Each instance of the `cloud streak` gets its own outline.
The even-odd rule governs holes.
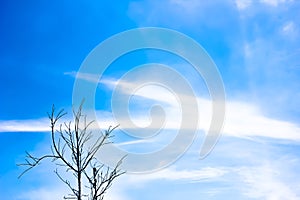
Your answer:
[[[205,181],[214,180],[223,176],[228,172],[224,169],[208,167],[197,170],[178,170],[174,168],[169,167],[151,174],[135,175],[130,175],[129,181],[130,180],[137,183],[159,180],[176,181],[190,182],[191,184],[192,182]]]
[[[3,121],[5,120],[0,121],[0,132],[46,132],[50,130],[50,126],[49,119],[47,118],[40,118],[42,119],[37,119],[19,120],[9,120]]]
[[[262,137],[300,141],[300,127],[296,124],[284,120],[274,119],[264,116],[261,110],[256,106],[250,103],[238,101],[228,100],[227,105],[226,118],[223,130],[225,135],[240,137]],[[152,100],[156,103],[161,102],[166,113],[171,113],[165,117],[169,117],[165,127],[167,129],[176,129],[180,128],[178,125],[181,121],[180,117],[180,102],[175,98],[171,96],[171,93],[166,93],[164,90],[156,89],[152,87],[145,87],[137,91],[134,95],[144,98],[146,100]],[[208,130],[210,124],[211,114],[211,101],[200,97],[195,97],[185,96],[181,94],[175,94],[184,96],[184,98],[196,98],[197,100],[200,113],[199,117],[200,121],[199,128],[206,131]],[[138,116],[138,120],[133,118],[133,121],[137,120],[140,124],[144,124],[150,121]],[[123,93],[127,93],[126,86],[127,83],[120,83],[125,84]],[[187,126],[181,128],[189,128],[188,124]],[[168,104],[168,106],[163,106],[164,104]],[[186,118],[190,116],[182,116]],[[193,107],[188,109],[194,109]]]
[[[291,122],[272,118],[264,116],[260,109],[254,105],[249,103],[238,101],[229,100],[227,103],[226,118],[223,130],[223,135],[238,137],[261,137],[300,142],[300,128],[298,125]],[[159,103],[165,111],[166,115],[166,122],[163,128],[167,130],[189,129],[189,125],[180,126],[181,120],[180,102],[169,92],[166,92],[164,89],[160,90],[158,86],[152,87],[144,87],[137,91],[134,95],[141,97],[143,101],[137,102],[131,102],[141,104],[145,101],[153,100],[155,104]],[[23,132],[40,132],[49,131],[49,123],[47,119],[43,118],[41,119],[19,120],[0,121],[0,132],[14,132],[18,131]],[[199,116],[199,129],[202,130],[207,131],[209,127],[211,118],[211,101],[206,98],[185,96],[184,98],[196,98],[197,100],[200,113]],[[105,111],[96,111],[100,121],[97,122],[103,127],[107,127],[112,124],[121,124],[122,128],[130,129],[131,128],[138,128],[129,126],[121,121],[114,121],[113,114]],[[132,120],[135,124],[139,124],[140,128],[145,128],[151,121],[148,115],[144,115],[143,113],[148,113],[147,108],[143,108],[137,115],[132,116]],[[103,82],[110,87],[119,83],[108,79]],[[81,78],[94,81],[96,79],[89,79],[90,75],[87,74],[79,78]],[[135,84],[122,82],[124,88],[123,92],[127,92],[126,84]],[[98,124],[94,124],[94,128],[98,128]],[[101,117],[103,112],[104,114],[105,118]],[[158,129],[163,127],[154,127]],[[151,116],[154,117],[162,117],[160,116]],[[190,116],[182,116],[186,118]],[[194,109],[193,107],[188,109]]]
[[[243,190],[244,195],[250,198],[260,199],[273,200],[279,200],[283,199],[296,200],[300,198],[289,185],[285,182],[280,179],[280,171],[275,171],[274,166],[264,165],[257,167],[247,167],[241,168],[238,172],[246,186]]]

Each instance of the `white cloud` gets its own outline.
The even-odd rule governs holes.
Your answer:
[[[289,0],[261,0],[261,2],[271,6],[274,6],[275,7],[282,3],[285,3],[291,1]]]
[[[144,184],[151,182],[164,180],[169,181],[183,182],[190,183],[194,183],[204,181],[214,181],[223,176],[228,172],[224,169],[218,168],[206,167],[196,170],[178,170],[170,167],[165,169],[158,171],[154,173],[144,174],[127,174],[123,175],[116,180],[105,196],[105,199],[110,200],[128,200],[128,191],[132,190],[133,187],[138,187]],[[63,189],[65,187],[57,186],[58,187],[44,188],[37,188],[23,193],[16,199],[23,200],[34,200],[41,199],[45,200],[56,199],[62,199],[63,196],[70,193],[67,188]]]
[[[214,168],[208,167],[197,170],[178,170],[174,168],[170,167],[153,173],[138,175],[129,175],[129,180],[133,182],[138,182],[136,183],[158,180],[178,181],[191,182],[205,181],[214,180],[221,177],[227,173],[227,171],[223,169],[218,168]]]
[[[258,136],[279,139],[283,139],[300,141],[300,127],[297,125],[290,122],[271,118],[264,116],[260,110],[256,106],[249,103],[237,101],[227,101],[226,118],[223,130],[226,135],[241,137],[245,137]],[[181,118],[179,118],[175,115],[181,115],[179,108],[180,104],[176,98],[167,97],[172,93],[167,93],[163,90],[159,90],[151,87],[144,87],[134,94],[145,98],[170,104],[166,107],[165,105],[166,113],[170,113],[167,117],[170,122],[166,124],[165,128],[170,129],[177,129],[179,124],[181,123]],[[209,127],[211,119],[211,101],[203,98],[197,97],[198,104],[200,113],[199,116],[200,121],[199,128],[207,131]],[[142,124],[149,123],[149,121],[139,117],[138,118],[132,118]],[[185,98],[196,98],[180,94],[176,94]],[[183,128],[189,129],[189,124],[186,124]],[[195,109],[192,104],[189,109]],[[127,92],[126,88],[125,88],[123,92]],[[183,116],[187,118],[191,116]]]
[[[124,193],[120,193],[123,191],[117,190],[112,190],[108,192],[105,196],[105,200],[128,200],[130,199],[126,197]]]
[[[45,132],[50,130],[50,126],[49,119],[45,118],[41,118],[41,119],[20,120],[14,120],[0,121],[0,132]]]
[[[152,141],[148,139],[149,140],[137,140],[125,142],[121,142],[116,144],[116,145],[122,147],[120,146],[125,146],[129,145],[138,144],[150,143],[154,141]]]
[[[252,1],[253,0],[236,0],[235,3],[238,9],[239,10],[243,10],[247,8],[251,5]]]
[[[296,24],[292,21],[290,21],[286,22],[281,28],[281,31],[283,35],[287,37],[289,39],[293,39],[298,38],[297,35],[298,37],[299,30]]]
[[[240,102],[236,102],[230,101],[232,102],[227,102],[227,106],[226,119],[224,129],[224,133],[234,136],[241,137],[247,137],[256,136],[272,138],[277,139],[284,139],[291,140],[300,141],[300,130],[299,126],[290,122],[269,118],[263,115],[257,107],[248,103]]]
[[[65,187],[58,187],[56,188],[39,188],[32,190],[30,190],[21,194],[16,198],[19,200],[38,200],[42,199],[45,200],[62,199],[65,195],[70,193],[67,189],[61,189]]]
[[[214,181],[219,178],[225,175],[228,171],[224,169],[221,168],[205,167],[201,169],[185,170],[180,170],[176,169],[173,167],[169,167],[152,173],[144,174],[146,173],[140,174],[125,174],[122,178],[126,179],[127,183],[129,182],[130,183],[137,186],[141,184],[147,183],[153,181],[162,181],[160,180],[183,182],[190,183],[194,183],[204,181]]]
[[[66,187],[58,186],[56,187],[48,188],[38,188],[22,193],[15,199],[20,200],[38,200],[42,199],[43,200],[64,199],[64,197],[68,197],[67,193],[68,194],[70,194],[70,191],[66,189],[61,189]],[[123,190],[119,188],[113,187],[113,189],[109,190],[108,191],[105,196],[105,199],[110,200],[128,200],[128,199],[123,192]]]
[[[205,14],[208,7],[212,5],[209,1],[187,0],[174,0],[158,1],[146,0],[144,1],[134,1],[130,2],[129,7],[128,13],[130,17],[134,20],[141,26],[148,25],[149,26],[165,24],[173,26],[178,28],[184,25],[195,25],[195,24],[199,25],[199,22],[203,20],[203,23],[208,20],[210,14]],[[173,20],[175,16],[177,20]]]
[[[86,80],[86,81],[94,83],[103,83],[107,85],[111,85],[115,83],[113,80],[107,79],[103,79],[99,80],[100,77],[94,74],[86,73],[84,73],[73,71],[69,72],[65,72],[64,75],[67,75],[72,77],[76,79]]]
[[[284,120],[274,119],[264,116],[257,106],[249,103],[231,100],[226,102],[227,106],[226,111],[226,118],[223,130],[224,135],[239,137],[263,137],[277,139],[296,141],[300,141],[300,127],[296,124]],[[188,123],[181,127],[181,112],[180,101],[169,93],[164,90],[159,90],[155,87],[143,87],[134,94],[147,99],[155,100],[156,102],[164,102],[160,105],[165,109],[166,117],[166,122],[164,125],[164,129],[171,129],[176,130],[180,128],[186,129],[190,129],[190,124]],[[23,132],[30,131],[49,131],[49,121],[46,119],[38,119],[36,120],[22,120],[0,121],[0,132],[10,132],[19,131]],[[212,105],[210,100],[198,97],[196,99],[198,103],[199,111],[199,129],[207,131],[210,125],[212,112],[211,107]],[[121,124],[121,128],[136,128],[136,126],[132,127],[132,126],[122,122],[122,116],[120,117],[121,121],[116,122],[113,118],[111,113],[107,112],[97,111],[100,121],[98,121],[102,128],[114,124]],[[140,126],[146,127],[151,122],[147,116],[141,114],[139,115],[134,115],[131,120]],[[193,105],[189,106],[187,112],[188,114],[190,109],[195,109]],[[183,95],[183,98],[196,98]],[[94,128],[97,128],[97,124],[94,123]],[[124,87],[124,92],[127,92],[126,87]],[[105,118],[101,117],[103,112],[104,114]],[[188,115],[182,117],[192,117]],[[141,110],[144,111],[148,114],[147,110]],[[160,127],[151,127],[154,128],[162,128]],[[144,142],[143,140],[138,142]],[[125,121],[129,119],[124,119]]]
[[[281,176],[280,171],[277,171],[274,166],[266,165],[256,167],[244,167],[238,170],[239,175],[241,176],[243,181],[246,185],[246,187],[242,189],[244,194],[250,198],[260,199],[273,200],[280,200],[284,199],[289,200],[295,200],[300,199],[292,188],[289,182],[285,182],[279,177]]]
[[[293,22],[289,22],[287,23],[283,26],[282,31],[286,33],[292,32],[294,29],[294,23]]]
[[[95,83],[98,83],[99,82],[98,78],[99,79],[96,75],[92,74],[82,73],[74,71],[70,71],[72,72],[65,72],[64,75],[68,75],[72,77],[78,79],[76,78],[80,79]]]
[[[289,32],[291,26],[290,21],[287,21],[282,24],[280,21],[276,27],[276,35],[269,35],[265,37],[258,37],[254,40],[245,43],[244,48],[244,62],[240,64],[239,69],[241,69],[240,73],[244,74],[244,79],[245,86],[241,88],[243,95],[250,98],[257,103],[269,114],[277,118],[283,117],[293,118],[297,120],[297,114],[295,114],[300,112],[298,99],[300,94],[299,89],[299,58],[300,52],[296,42],[299,35],[296,31],[293,33]],[[283,31],[284,27],[287,32]]]
[[[188,12],[191,13],[196,13],[199,9],[200,6],[204,4],[203,2],[196,0],[170,0],[169,3],[171,5],[176,5]]]

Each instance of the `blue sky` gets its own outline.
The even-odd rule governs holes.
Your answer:
[[[13,1],[0,2],[0,52],[0,88],[1,92],[0,105],[0,150],[2,157],[0,172],[0,199],[26,200],[45,199],[60,199],[69,191],[52,172],[56,167],[47,161],[18,180],[17,177],[23,170],[15,165],[24,160],[26,150],[38,155],[49,152],[49,125],[46,114],[54,103],[58,107],[71,111],[73,86],[78,71],[84,59],[98,44],[113,35],[132,28],[149,27],[160,27],[173,29],[189,36],[201,44],[217,65],[224,82],[226,93],[226,118],[222,132],[222,136],[210,155],[203,160],[199,160],[199,151],[210,121],[211,103],[204,81],[185,61],[165,52],[147,50],[130,53],[118,59],[108,68],[98,86],[96,96],[96,108],[100,123],[104,128],[111,124],[119,123],[112,119],[111,98],[113,89],[120,77],[136,66],[147,63],[162,63],[173,67],[188,80],[195,91],[200,112],[198,135],[193,144],[181,158],[168,167],[154,173],[142,174],[125,174],[117,180],[107,195],[107,200],[168,199],[242,199],[291,200],[300,198],[299,154],[300,150],[300,89],[300,44],[300,2],[291,0],[239,0],[204,2],[195,0],[87,1]],[[120,131],[116,131],[115,143],[121,148],[134,152],[151,152],[168,144],[174,137],[174,133],[177,129],[179,107],[176,100],[169,92],[157,87],[145,87],[137,92],[132,99],[130,111],[134,121],[143,125],[149,123],[149,108],[154,104],[164,105],[166,116],[165,131],[149,140],[133,140]],[[77,78],[97,82],[92,74],[82,74]],[[135,84],[133,79],[127,84]]]

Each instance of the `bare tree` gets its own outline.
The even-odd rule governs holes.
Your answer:
[[[72,193],[64,197],[64,199],[74,199],[81,200],[85,198],[93,200],[103,200],[105,192],[107,191],[112,184],[113,180],[124,173],[119,168],[122,162],[123,158],[118,162],[114,168],[110,168],[99,164],[95,157],[96,154],[104,144],[110,143],[108,139],[112,136],[111,134],[118,126],[113,127],[111,126],[92,143],[91,140],[93,138],[92,131],[88,131],[88,129],[93,122],[87,122],[86,116],[82,114],[82,103],[77,111],[73,110],[74,118],[74,123],[71,122],[60,124],[59,129],[56,131],[56,125],[59,119],[61,119],[66,113],[61,109],[56,115],[55,108],[53,105],[51,113],[47,113],[51,124],[51,135],[52,143],[51,147],[52,153],[39,157],[32,156],[30,153],[26,152],[26,156],[25,163],[19,164],[21,166],[26,166],[27,168],[19,177],[19,178],[31,169],[40,164],[42,160],[49,158],[59,166],[66,168],[66,172],[71,172],[77,183],[73,186],[69,180],[63,178],[56,168],[55,173],[59,179],[68,186]],[[84,194],[83,186],[84,182],[83,179],[86,179],[89,185],[87,186],[90,190],[90,194]]]

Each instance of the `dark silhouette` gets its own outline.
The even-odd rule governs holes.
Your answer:
[[[83,197],[92,200],[103,200],[105,192],[109,189],[112,184],[113,180],[124,173],[119,168],[122,162],[123,158],[118,162],[114,168],[107,167],[97,161],[95,156],[102,146],[108,143],[111,136],[112,131],[116,129],[118,126],[113,127],[111,126],[93,142],[91,140],[93,137],[92,132],[87,130],[93,122],[87,122],[86,116],[82,114],[82,103],[77,111],[73,110],[74,118],[74,123],[71,122],[60,124],[59,129],[55,130],[56,125],[59,119],[61,119],[66,113],[61,109],[56,115],[55,108],[53,105],[51,113],[47,113],[51,124],[51,135],[52,143],[51,147],[52,153],[41,157],[35,157],[26,151],[26,162],[18,165],[21,166],[26,166],[27,168],[19,177],[19,178],[31,169],[40,164],[42,160],[49,158],[59,166],[65,168],[67,172],[72,172],[73,175],[77,182],[75,186],[71,184],[69,180],[63,178],[56,168],[55,173],[59,179],[67,185],[72,192],[73,193],[64,197],[64,199],[73,199],[82,200]],[[84,194],[83,189],[83,178],[87,181],[89,185],[90,194]]]

